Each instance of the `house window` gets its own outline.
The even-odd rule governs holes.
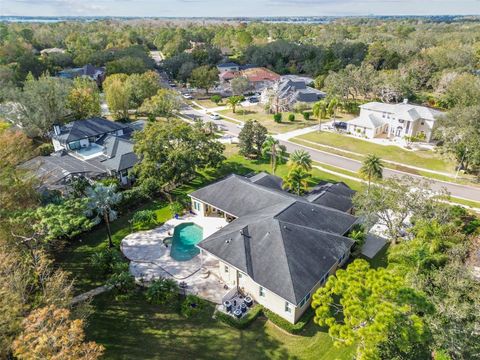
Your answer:
[[[243,274],[240,272],[238,272],[238,277],[239,279],[243,277]]]
[[[227,265],[225,265],[224,268],[224,272],[227,273],[229,272],[229,269]]]
[[[424,125],[424,121],[421,121],[421,125],[423,126]]]
[[[265,290],[264,288],[260,286],[259,289],[259,296],[261,297],[265,297]]]
[[[291,313],[292,309],[290,304],[289,302],[285,302],[285,312],[290,313]]]

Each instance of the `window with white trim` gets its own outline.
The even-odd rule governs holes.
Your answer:
[[[259,296],[264,297],[265,297],[266,293],[265,295],[265,290],[261,285],[259,288]]]
[[[227,273],[229,272],[229,269],[227,265],[225,265],[224,268],[224,272]]]

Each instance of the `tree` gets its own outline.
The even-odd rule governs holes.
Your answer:
[[[153,117],[165,117],[169,118],[176,112],[180,109],[181,101],[179,98],[178,93],[175,91],[167,89],[159,89],[157,94],[146,100],[142,105],[139,110],[141,113],[145,113]]]
[[[315,310],[314,323],[329,328],[328,332],[336,346],[350,346],[357,343],[356,359],[380,359],[382,347],[406,348],[413,343],[418,343],[426,348],[429,337],[428,329],[422,318],[422,314],[431,310],[423,296],[406,286],[401,276],[394,275],[384,268],[371,269],[365,260],[356,260],[345,269],[338,269],[335,275],[330,276],[324,286],[319,288],[312,297],[312,306]],[[401,336],[392,336],[400,332]]]
[[[284,145],[280,145],[279,141],[271,136],[268,136],[264,142],[262,146],[262,156],[270,156],[270,161],[272,173],[275,174],[276,166],[277,168],[277,163],[283,162],[287,155],[286,151],[286,147]]]
[[[17,91],[12,100],[16,103],[9,113],[5,114],[6,118],[24,128],[24,129],[30,137],[40,137],[47,138],[52,129],[54,124],[63,124],[70,112],[67,106],[67,98],[71,88],[71,81],[63,79],[50,77],[47,75],[42,75],[37,81],[32,76],[28,76],[24,86],[23,91]]]
[[[23,359],[43,358],[47,359],[80,359],[89,360],[98,359],[103,353],[104,347],[93,342],[84,342],[85,337],[83,329],[83,321],[79,319],[70,320],[70,310],[57,308],[53,306],[47,306],[33,311],[23,322],[23,330],[19,337],[13,342],[13,352],[16,358]]]
[[[209,67],[208,65],[204,65],[196,68],[192,71],[190,79],[190,83],[194,86],[205,90],[208,95],[208,90],[217,82],[218,78],[218,70],[213,67]]]
[[[300,196],[308,187],[308,180],[312,175],[301,168],[297,167],[293,167],[283,179],[283,188],[294,192]]]
[[[168,122],[159,122],[149,123],[144,131],[136,133],[134,150],[142,160],[135,168],[140,184],[154,187],[156,191],[163,191],[168,197],[170,192],[178,186],[187,182],[196,177],[196,171],[201,169],[218,167],[224,159],[223,155],[224,145],[218,142],[213,134],[207,131],[203,122],[199,122],[192,126],[178,119],[172,119]]]
[[[111,249],[114,245],[111,237],[110,222],[116,219],[118,213],[112,208],[121,201],[122,195],[116,192],[116,187],[113,185],[108,186],[98,183],[92,187],[87,189],[88,202],[87,207],[97,215],[96,222],[99,223],[103,219],[106,225],[109,245]]]
[[[151,64],[147,64],[143,59],[139,57],[130,56],[126,56],[115,60],[111,61],[106,64],[106,71],[107,75],[120,74],[126,74],[128,75],[138,73],[136,74],[140,74],[152,69],[153,66]]]
[[[364,161],[363,160],[362,167],[358,170],[362,178],[368,180],[368,188],[370,188],[371,180],[379,180],[383,178],[383,171],[384,165],[380,158],[374,154],[368,154]]]
[[[215,94],[217,95],[212,95],[210,99],[211,101],[217,105],[222,101],[222,97],[223,96]]]
[[[329,102],[327,108],[327,112],[328,116],[333,117],[334,123],[336,119],[336,112],[338,105],[338,101],[336,98],[332,98]]]
[[[171,305],[178,297],[179,288],[176,281],[172,279],[161,278],[153,281],[148,288],[145,294],[146,298],[149,303],[161,305],[169,304]]]
[[[125,84],[128,88],[130,93],[130,107],[137,108],[141,106],[145,100],[157,94],[160,89],[160,77],[157,72],[153,71],[149,71],[142,74],[133,74],[129,76],[126,80]]]
[[[103,88],[105,93],[106,101],[110,110],[112,111],[115,118],[118,119],[128,119],[128,112],[130,105],[131,93],[131,89],[126,86],[126,80],[128,79],[128,75],[124,74],[115,74],[107,77],[103,84]]]
[[[240,95],[235,95],[237,96],[232,96],[227,99],[226,102],[228,106],[232,108],[233,113],[237,112],[236,111],[236,107],[244,100],[244,97]]]
[[[79,77],[74,80],[73,87],[68,95],[67,102],[67,107],[71,110],[72,114],[75,119],[84,119],[101,115],[100,96],[96,83],[86,78]]]
[[[448,108],[459,107],[480,106],[480,79],[474,74],[465,73],[456,77],[448,84],[444,95],[441,100],[442,104]]]
[[[251,86],[249,80],[245,77],[241,76],[235,78],[230,81],[230,85],[232,90],[233,95],[243,95],[250,87]]]
[[[321,131],[321,126],[322,122],[321,121],[322,119],[326,119],[327,115],[327,104],[325,100],[320,100],[313,105],[312,110],[313,115],[319,120],[319,131]]]
[[[307,172],[312,170],[312,161],[311,156],[307,151],[303,150],[294,150],[290,155],[289,159],[289,163],[290,167],[297,167]]]
[[[243,127],[239,135],[239,153],[246,157],[260,157],[262,153],[262,146],[266,139],[268,132],[266,128],[255,120],[249,120],[245,122]]]
[[[371,225],[377,223],[386,227],[386,234],[389,240],[395,245],[399,239],[406,234],[407,220],[417,214],[421,214],[430,209],[438,203],[438,199],[432,197],[432,193],[429,182],[425,180],[405,176],[401,178],[394,177],[386,179],[379,183],[372,184],[370,188],[364,188],[355,194],[353,201],[357,216],[364,216],[367,222]]]

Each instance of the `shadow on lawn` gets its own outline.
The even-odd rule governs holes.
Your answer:
[[[244,330],[237,330],[217,320],[212,319],[213,305],[209,305],[204,311],[194,317],[187,319],[178,314],[175,308],[148,304],[144,299],[143,293],[139,291],[130,299],[123,302],[116,302],[110,294],[104,294],[94,299],[95,313],[88,319],[87,338],[106,346],[105,359],[260,359],[270,358],[283,359],[298,359],[288,354],[282,343],[272,338],[266,331],[265,321],[258,319],[248,328]]]

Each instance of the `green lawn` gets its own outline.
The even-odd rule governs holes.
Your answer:
[[[320,331],[312,321],[307,326],[303,334],[299,336],[289,335],[262,318],[257,319],[251,326],[244,330],[238,330],[212,318],[213,304],[195,318],[185,319],[174,309],[149,304],[143,299],[143,294],[139,292],[129,300],[117,303],[109,293],[99,296],[93,302],[96,312],[88,319],[87,338],[106,346],[105,359],[259,359],[314,359],[318,360],[351,359],[353,355],[353,347],[336,349],[327,333]]]
[[[364,155],[373,153],[383,159],[398,162],[404,164],[432,170],[452,173],[454,168],[454,164],[451,160],[447,159],[432,151],[409,151],[393,145],[387,146],[375,144],[364,140],[329,132],[313,132],[294,138],[300,140],[305,140],[324,145],[330,146]],[[343,153],[344,156],[351,157],[348,153]],[[305,143],[305,145],[311,146],[311,144]]]

